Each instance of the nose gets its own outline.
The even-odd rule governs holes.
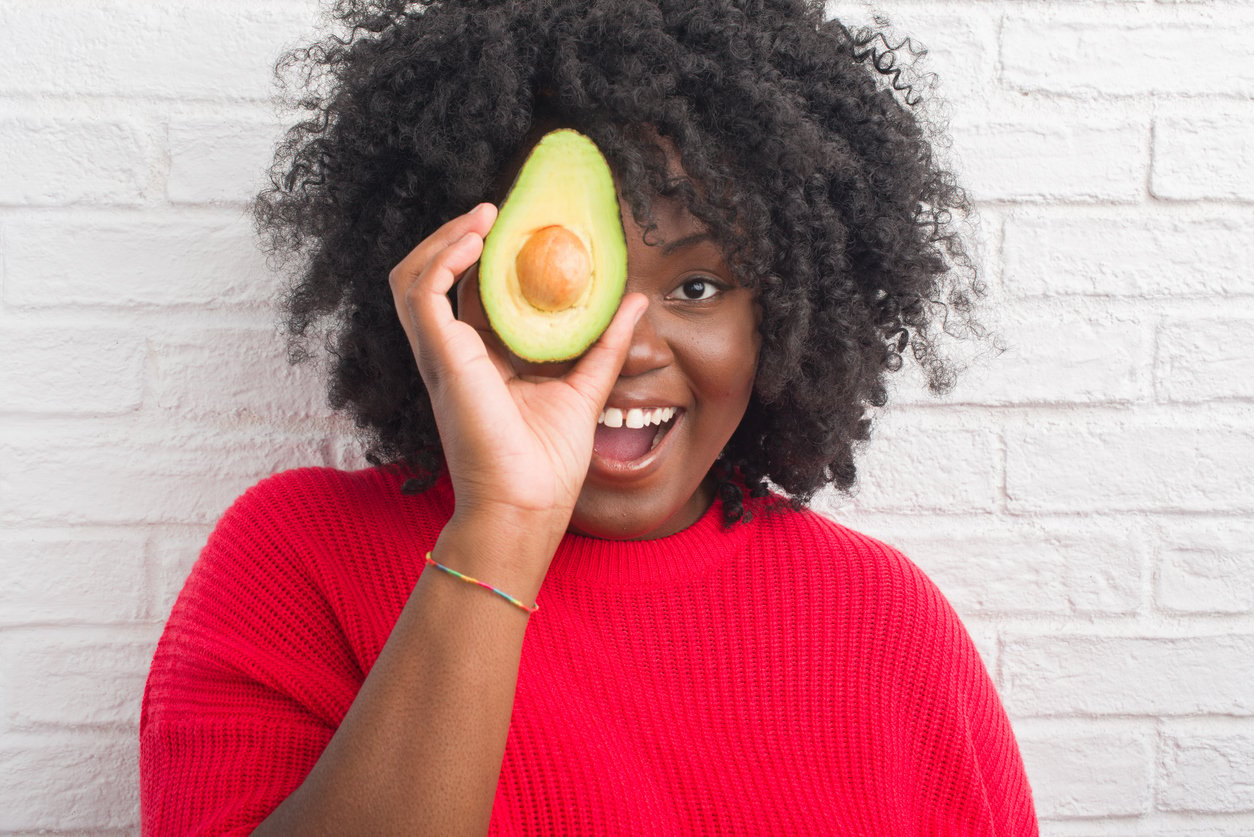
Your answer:
[[[626,359],[619,375],[626,377],[638,376],[668,366],[674,360],[669,341],[666,336],[663,322],[665,315],[658,301],[653,299],[634,328]]]

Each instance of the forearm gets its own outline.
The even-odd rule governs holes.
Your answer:
[[[486,322],[469,323],[455,318],[448,296],[455,282],[475,264],[497,212],[487,204],[448,222],[416,246],[388,275],[394,300],[432,404],[456,498],[456,512],[437,542],[434,560],[501,588],[524,602],[533,601],[577,501],[589,466],[597,417],[626,358],[633,329],[648,303],[640,294],[627,295],[604,335],[563,376],[525,379],[493,337],[485,344]],[[258,833],[341,834],[484,834],[489,822],[510,721],[527,615],[495,596],[441,572],[423,572],[383,651],[341,725],[305,781],[262,826]]]
[[[435,571],[422,574],[388,641],[340,727],[305,782],[257,829],[256,834],[406,834],[483,835],[487,830],[508,731],[527,616],[498,597]],[[436,560],[489,579],[530,602],[551,556],[551,536],[520,541],[511,535],[509,557],[515,560],[539,549],[532,582],[484,552],[504,551],[503,537],[480,529],[474,542],[446,529],[435,549]]]

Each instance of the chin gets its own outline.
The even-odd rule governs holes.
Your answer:
[[[608,540],[633,540],[661,536],[652,534],[663,527],[666,521],[653,519],[642,520],[634,515],[611,516],[603,515],[580,515],[577,510],[571,520],[568,531],[579,535]]]
[[[568,530],[574,533],[609,540],[631,540],[660,538],[677,532],[693,524],[705,513],[713,499],[713,487],[708,479],[698,484],[693,491],[675,505],[651,491],[644,491],[642,498],[632,497],[633,492],[615,491],[606,492],[587,486],[575,508]]]

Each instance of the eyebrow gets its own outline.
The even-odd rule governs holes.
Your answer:
[[[662,246],[662,254],[668,256],[672,254],[678,250],[693,246],[707,240],[713,240],[713,235],[708,232],[692,234],[671,242],[664,243]]]

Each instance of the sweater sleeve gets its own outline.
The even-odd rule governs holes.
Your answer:
[[[953,764],[954,805],[933,808],[935,833],[950,834],[976,833],[999,837],[1035,837],[1039,833],[1030,789],[1018,746],[1005,711],[986,670],[965,630],[953,615],[951,624],[955,637],[951,687],[937,696],[937,700],[947,706],[948,723],[942,724],[949,739],[939,738],[928,762],[937,765]],[[977,829],[976,820],[984,820]]]
[[[145,692],[140,721],[141,803],[144,834],[247,834],[301,783],[333,735],[363,677],[340,624],[306,557],[313,547],[297,525],[288,488],[296,477],[281,474],[248,491],[223,517],[195,565],[174,608],[156,652]]]
[[[891,550],[890,560],[898,564],[906,606],[891,617],[904,638],[897,663],[903,673],[896,706],[914,781],[909,784],[921,833],[997,837],[1035,837],[1039,832],[1029,785],[1011,725],[993,683],[969,635],[955,611],[936,586],[909,560]]]

